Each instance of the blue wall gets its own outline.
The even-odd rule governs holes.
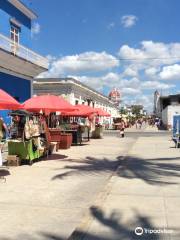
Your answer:
[[[23,79],[18,77],[0,72],[0,89],[2,89],[4,90],[12,96],[16,98],[18,98],[19,102],[21,102],[21,103],[30,98],[31,90],[31,82],[28,80]],[[10,124],[11,118],[8,116],[8,112],[10,111],[2,110],[0,112],[0,117],[1,115],[6,123],[6,124]]]
[[[31,20],[22,13],[12,5],[6,0],[0,0],[0,33],[1,33],[7,37],[10,37],[10,18],[14,18],[20,23],[21,23],[20,42],[20,44],[24,45],[26,47],[31,48]]]
[[[11,3],[6,0],[0,0],[0,33],[9,38],[10,38],[10,19],[13,18],[17,20],[21,25],[20,38],[20,44],[24,45],[26,47],[31,48],[31,20],[20,11],[14,7]],[[2,89],[9,93],[12,96],[18,99],[19,102],[23,102],[29,98],[30,98],[31,90],[31,82],[28,80],[11,75],[0,72],[0,89]],[[11,120],[10,119],[7,114],[8,111],[0,111],[0,116],[4,116],[3,117],[6,123],[7,123]]]
[[[2,89],[9,93],[12,96],[16,98],[18,98],[19,102],[23,102],[32,96],[30,96],[31,90],[31,81],[27,80],[11,75],[0,72],[0,89]]]

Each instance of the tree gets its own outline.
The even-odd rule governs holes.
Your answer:
[[[143,108],[143,106],[141,105],[132,105],[131,110],[132,108],[132,112],[135,116],[136,114],[136,117],[140,117],[141,115],[141,111]]]

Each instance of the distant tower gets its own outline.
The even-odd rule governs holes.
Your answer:
[[[154,114],[157,115],[158,115],[159,111],[160,111],[159,106],[159,104],[160,94],[158,90],[157,89],[154,93]]]
[[[110,100],[114,103],[114,105],[118,107],[120,103],[121,99],[121,95],[119,91],[115,88],[109,93],[109,95],[108,96]]]

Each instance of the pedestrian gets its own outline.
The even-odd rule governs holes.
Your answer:
[[[4,139],[6,138],[6,133],[8,133],[8,129],[5,123],[4,122],[3,118],[1,116],[0,119],[0,142]]]
[[[124,138],[125,134],[124,136],[125,125],[125,121],[124,123],[123,119],[120,123],[120,132],[121,138]]]

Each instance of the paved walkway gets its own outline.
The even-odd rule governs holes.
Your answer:
[[[67,239],[80,240],[114,240],[149,239],[153,240],[158,239],[180,239],[180,150],[174,148],[169,136],[156,134],[152,136],[147,134],[137,137],[118,138],[116,133],[114,136],[107,136],[103,139],[99,140],[92,140],[88,145],[73,147],[68,150],[62,150],[47,161],[42,161],[37,163],[32,166],[23,166],[16,168],[10,168],[10,174],[7,178],[7,183],[0,182],[0,213],[1,219],[0,236],[0,240],[63,240]],[[170,234],[148,234],[144,231],[156,230],[161,231],[165,229],[173,232]],[[135,235],[134,231],[136,227],[141,227],[145,233],[140,236]]]
[[[85,240],[115,240],[148,239],[152,240],[159,239],[172,239],[170,240],[180,239],[180,150],[174,148],[174,145],[167,136],[158,136],[152,137],[140,137],[134,145],[124,160],[122,160],[117,172],[111,179],[106,187],[104,200],[99,202],[90,208],[88,221],[84,220],[77,230],[74,236],[81,236]],[[140,226],[139,233],[143,231],[143,235],[135,235],[134,230]],[[167,233],[156,233],[164,230]]]
[[[92,140],[88,143],[82,146],[75,146],[68,150],[60,150],[58,154],[53,155],[48,161],[41,161],[30,166],[10,167],[10,175],[6,177],[6,183],[0,181],[0,240],[55,240],[67,239],[79,224],[95,201],[97,197],[107,184],[112,175],[120,163],[120,159],[117,159],[118,156],[122,156],[128,151],[129,147],[135,140],[130,138],[124,140],[113,136],[102,139]]]

